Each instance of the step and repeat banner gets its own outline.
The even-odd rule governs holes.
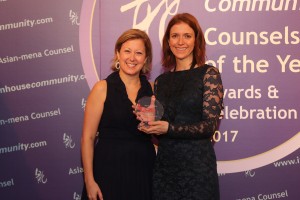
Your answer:
[[[23,199],[42,200],[59,199],[63,200],[80,199],[82,187],[82,168],[80,158],[80,142],[82,123],[82,119],[86,98],[90,90],[87,84],[80,57],[79,34],[80,16],[82,4],[82,0],[54,0],[48,1],[28,0],[24,1],[14,0],[0,0],[0,199],[10,200]]]
[[[224,99],[225,107],[220,127],[212,139],[217,155],[221,200],[239,200],[300,199],[299,185],[300,175],[300,130],[299,119],[300,105],[297,101],[300,97],[299,81],[300,69],[300,55],[299,51],[300,37],[300,1],[280,0],[202,0],[122,0],[106,1],[92,0],[60,0],[45,1],[29,0],[25,1],[7,0],[0,0],[0,172],[0,198],[11,200],[18,199],[61,199],[80,200],[83,183],[83,172],[80,155],[80,142],[83,114],[87,96],[94,83],[110,74],[110,63],[113,56],[114,44],[120,34],[130,28],[138,28],[146,31],[152,40],[154,55],[153,66],[150,82],[163,72],[160,64],[161,42],[167,23],[176,13],[189,12],[197,18],[204,32],[207,44],[207,63],[215,66],[221,71],[224,87]]]

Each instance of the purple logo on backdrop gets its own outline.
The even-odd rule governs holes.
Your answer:
[[[72,150],[75,146],[75,142],[74,144],[73,140],[69,134],[68,136],[65,132],[63,136],[63,141],[65,145],[66,148],[71,148]]]
[[[264,166],[274,162],[286,156],[299,149],[300,143],[300,132],[295,131],[295,118],[293,124],[293,131],[289,131],[283,130],[282,134],[276,137],[272,137],[275,132],[280,132],[272,126],[278,123],[278,119],[254,119],[247,117],[247,119],[233,119],[228,115],[232,115],[233,111],[242,114],[247,109],[247,106],[260,107],[256,105],[249,105],[252,103],[247,98],[244,102],[251,103],[245,106],[240,98],[238,104],[241,106],[232,105],[235,99],[228,98],[227,106],[225,112],[227,118],[223,119],[220,130],[216,132],[214,139],[217,140],[221,138],[228,140],[240,140],[235,143],[235,149],[228,150],[228,143],[224,143],[220,142],[216,147],[222,149],[220,153],[229,151],[235,153],[234,158],[226,157],[218,161],[218,173],[229,173],[245,171],[247,176],[252,178],[255,174],[252,169]],[[176,0],[172,1],[164,0],[156,1],[156,6],[146,0],[134,0],[126,4],[120,0],[117,7],[118,10],[110,11],[116,16],[121,15],[122,19],[130,13],[131,19],[122,21],[133,22],[129,26],[147,31],[148,33],[150,27],[154,26],[153,21],[158,19],[158,37],[161,42],[167,21],[167,18],[180,12],[181,0]],[[92,88],[95,82],[99,80],[100,75],[98,70],[99,66],[96,66],[94,58],[99,52],[93,52],[93,19],[100,16],[94,16],[95,9],[104,8],[106,3],[93,0],[83,1],[83,4],[80,19],[80,47],[82,63],[89,87]],[[226,32],[216,32],[221,30],[212,27],[204,30],[206,39],[211,46],[208,46],[213,53],[218,53],[214,48],[213,36],[219,34],[219,40],[230,34]],[[252,141],[242,138],[242,134],[235,127],[245,130],[243,136],[250,135],[252,129],[256,129],[264,133],[264,135],[258,132],[251,136]],[[227,57],[224,55],[219,56],[219,61],[212,64],[218,67],[218,63],[224,63],[231,50],[229,48]],[[274,85],[270,84],[266,90],[272,95],[274,92]],[[224,74],[222,75],[224,82],[230,82],[232,78]],[[257,147],[255,151],[250,151],[251,148],[243,150],[246,145],[251,146],[255,145]],[[243,60],[239,60],[236,55],[234,60],[237,67]],[[275,100],[271,102],[279,107],[283,100],[277,101]],[[247,89],[243,81],[240,81],[246,95]],[[228,89],[226,98],[233,94]],[[280,123],[286,124],[289,120],[281,120]],[[246,74],[237,74],[239,78],[243,75],[247,78]],[[221,130],[228,126],[232,130]],[[204,10],[209,14],[212,8]],[[265,142],[256,141],[262,137]],[[268,93],[269,101],[274,100]],[[270,106],[271,113],[276,107]],[[96,7],[97,2],[104,5]],[[153,49],[160,49],[160,46],[156,47],[154,45]],[[253,127],[252,123],[260,127]],[[250,89],[255,90],[252,84]],[[200,9],[205,9],[206,4]],[[198,4],[189,3],[192,6]],[[247,56],[240,56],[244,59]],[[189,10],[185,8],[182,10]]]
[[[44,172],[40,170],[37,168],[36,167],[35,173],[35,177],[38,183],[46,184],[47,183],[47,179],[44,174]]]
[[[159,33],[159,41],[162,41],[163,36],[165,28],[166,21],[168,16],[177,14],[180,3],[180,0],[168,1],[170,0],[161,0],[158,5],[151,7],[151,6],[148,0],[136,0],[129,3],[128,4],[121,6],[120,10],[122,13],[127,12],[132,10],[130,9],[134,9],[133,21],[132,28],[135,28],[143,30],[149,33],[149,29],[153,21],[157,16],[158,18],[158,13],[163,9],[163,13],[160,17],[158,33]],[[143,7],[145,3],[147,7],[147,13],[145,13],[145,17],[139,22],[138,21],[138,17],[141,12],[140,10],[142,5]]]
[[[79,18],[78,14],[74,11],[70,10],[69,13],[69,17],[72,24],[73,25],[79,25]]]
[[[76,193],[77,192],[74,192],[73,197],[74,200],[81,200],[81,195]]]

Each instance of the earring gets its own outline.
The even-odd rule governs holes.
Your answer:
[[[118,71],[120,68],[120,64],[118,60],[115,64],[115,67]]]

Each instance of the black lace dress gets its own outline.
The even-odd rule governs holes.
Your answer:
[[[133,113],[132,104],[127,95],[125,86],[120,77],[118,72],[115,72],[106,78],[107,84],[107,95],[101,120],[98,130],[99,132],[99,138],[94,150],[94,177],[102,192],[105,200],[152,200],[152,175],[155,158],[155,150],[151,140],[151,136],[143,133],[137,129],[139,122]],[[140,76],[141,86],[136,99],[138,99],[144,96],[152,96],[152,88],[145,76]],[[86,191],[84,186],[82,199],[87,199]]]
[[[223,107],[223,88],[221,78],[217,68],[205,65],[189,70],[172,72],[168,72],[159,76],[155,81],[154,92],[157,98],[163,105],[165,109],[163,120],[168,121],[170,125],[167,134],[159,136],[159,144],[157,157],[154,170],[153,187],[155,200],[219,200],[219,188],[216,164],[216,158],[211,138],[217,128],[219,120],[218,117]]]

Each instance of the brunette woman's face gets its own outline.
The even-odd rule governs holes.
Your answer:
[[[134,40],[129,40],[122,44],[121,48],[119,52],[117,52],[117,56],[120,64],[120,70],[126,74],[130,75],[134,75],[139,74],[143,67],[146,61],[146,54],[145,47],[144,43],[142,39],[132,39]]]
[[[183,22],[176,24],[171,27],[170,32],[169,44],[170,48],[176,59],[183,60],[185,60],[191,63],[193,59],[193,52],[195,44],[195,34],[193,29],[187,24]]]

